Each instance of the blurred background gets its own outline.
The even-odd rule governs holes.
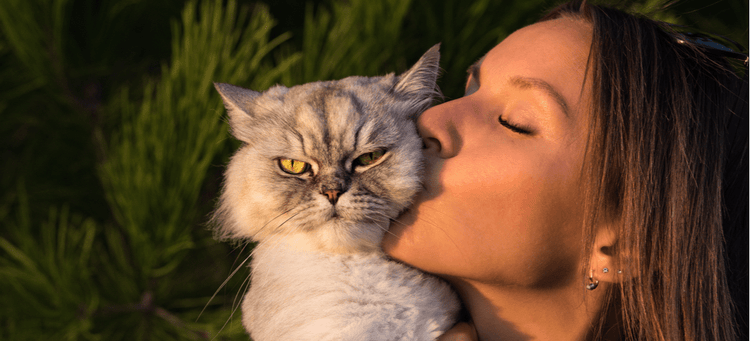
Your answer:
[[[261,90],[279,82],[286,85],[358,75],[378,75],[406,70],[428,48],[441,41],[443,73],[439,83],[447,100],[462,96],[466,68],[512,31],[534,22],[558,2],[545,0],[380,0],[243,1],[237,0],[1,0],[0,5],[0,255],[0,340],[247,340],[237,308],[248,281],[246,262],[253,245],[231,245],[214,241],[206,223],[220,188],[223,167],[238,143],[228,136],[222,104],[211,84],[213,80]],[[748,0],[684,0],[664,8],[653,1],[627,2],[627,7],[667,21],[727,36],[748,46]]]

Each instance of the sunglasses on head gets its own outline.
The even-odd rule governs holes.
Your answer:
[[[744,48],[738,43],[726,37],[718,35],[711,35],[702,33],[688,32],[679,32],[682,30],[677,30],[678,28],[685,29],[685,27],[677,25],[669,25],[675,32],[677,44],[690,44],[702,49],[704,52],[732,59],[741,62],[746,68],[748,65],[748,54],[736,51],[744,51]],[[735,49],[727,47],[727,45],[732,45]]]

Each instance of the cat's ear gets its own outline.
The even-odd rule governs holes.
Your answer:
[[[242,127],[249,123],[254,115],[252,111],[253,105],[253,101],[262,94],[259,92],[224,83],[213,83],[222,98],[230,119],[230,126],[233,133],[237,138],[242,139],[242,136],[237,136]]]
[[[393,88],[394,93],[404,96],[414,102],[414,107],[420,111],[426,109],[431,104],[434,97],[441,95],[436,83],[439,73],[439,66],[440,54],[439,52],[440,44],[436,44],[425,53],[414,66],[404,73],[399,76],[396,84]]]

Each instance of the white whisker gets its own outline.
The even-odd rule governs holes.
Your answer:
[[[252,258],[253,252],[250,253],[232,272],[224,281],[211,297],[204,307],[196,320],[197,321],[210,303],[215,298],[218,293],[239,270]],[[222,327],[217,334],[217,336],[230,320],[236,310],[241,305],[239,304],[235,307],[237,300],[237,295],[245,292],[244,288],[246,283],[249,285],[250,274],[243,282],[240,289],[236,295],[232,305],[233,309],[232,313],[229,318]],[[260,230],[266,228],[270,223],[284,215],[294,210],[296,208],[292,208],[276,216],[263,225]],[[307,208],[305,207],[299,208],[298,206],[299,211],[277,226],[277,228],[280,227],[291,219],[298,215],[303,210]],[[246,248],[249,243],[242,243],[244,244],[240,253]]]
[[[228,282],[242,267],[251,257],[251,255],[248,255],[240,264],[234,271],[226,278],[220,286],[214,293],[201,311],[196,319],[196,323],[200,317],[210,303],[216,296],[218,293]],[[242,250],[246,247],[247,243],[245,246]]]
[[[290,212],[295,209],[305,210],[305,207],[300,208],[294,207],[296,208],[292,208],[286,211],[281,213],[275,217],[271,219],[262,226],[258,231],[261,231],[266,228],[269,224],[277,219],[282,216]],[[286,221],[285,222],[277,226],[277,228],[284,224]],[[292,216],[296,216],[296,213],[295,215]],[[299,213],[298,211],[297,215]]]
[[[228,318],[214,337],[210,340],[214,340],[221,332],[231,320],[236,311],[240,306],[242,304],[238,304],[235,306],[234,302],[236,302],[236,299],[237,295],[235,295],[235,299],[232,305],[232,310],[229,317]],[[248,275],[246,279],[243,282],[238,293],[240,293],[244,292],[243,287],[245,287],[245,283],[248,283],[248,287],[250,285],[249,280],[250,280],[250,276]]]
[[[396,235],[389,231],[389,229],[384,227],[379,224],[376,224],[377,227],[390,234],[394,236],[394,237],[398,237]],[[384,222],[388,221],[389,219],[385,214],[378,212],[369,212],[371,213],[379,215],[387,219],[381,220]],[[365,218],[366,216],[367,218],[375,221],[377,222],[380,221],[376,219],[371,217],[369,214],[365,214]]]

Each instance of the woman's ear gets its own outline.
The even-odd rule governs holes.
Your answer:
[[[601,282],[610,283],[621,283],[625,275],[621,267],[617,260],[624,257],[617,257],[617,243],[618,239],[615,227],[610,225],[604,225],[597,229],[592,250],[590,268],[586,274],[593,277],[592,278]]]

